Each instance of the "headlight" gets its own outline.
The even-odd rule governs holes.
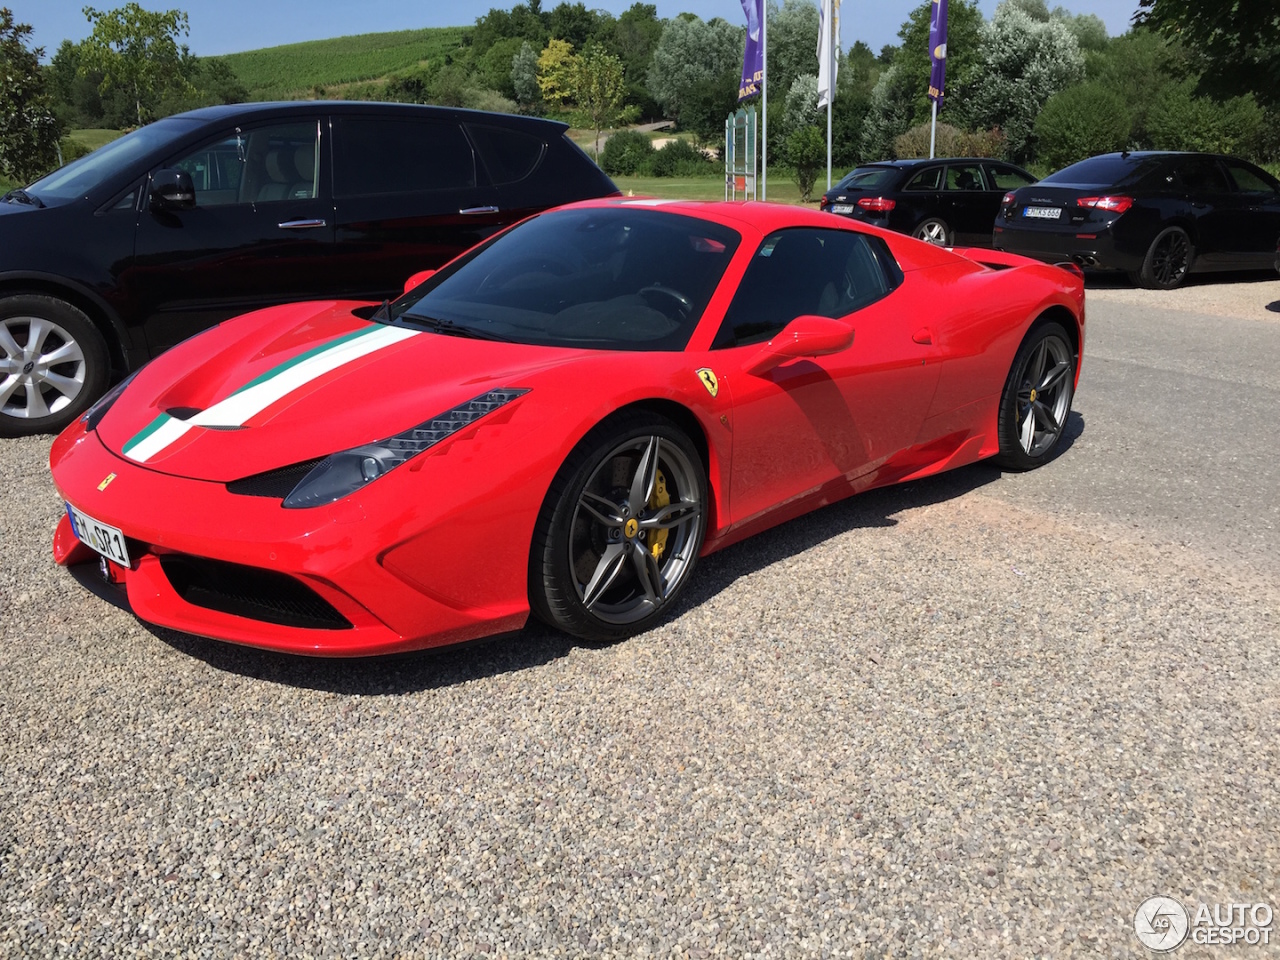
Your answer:
[[[111,407],[131,382],[140,370],[131,374],[96,401],[81,417],[81,421],[86,431],[93,431]]]
[[[504,388],[483,394],[403,432],[381,441],[364,445],[331,455],[315,466],[282,502],[285,508],[307,508],[328,504],[352,493],[420,453],[526,393],[527,389]]]

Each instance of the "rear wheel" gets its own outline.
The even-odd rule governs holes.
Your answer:
[[[1152,242],[1141,267],[1134,278],[1137,284],[1150,289],[1172,289],[1181,285],[1188,274],[1194,258],[1194,248],[1186,231],[1179,227],[1169,227],[1159,233]]]
[[[60,431],[102,394],[108,384],[109,360],[106,344],[96,327],[81,310],[56,298],[34,294],[18,294],[0,299],[0,436],[9,437]]]
[[[1015,470],[1029,470],[1040,466],[1052,458],[1058,448],[1071,408],[1075,376],[1076,357],[1066,330],[1055,321],[1033,327],[1018,351],[1002,394],[998,423],[1000,451],[995,461],[1003,467]]]
[[[566,461],[549,492],[538,519],[530,563],[530,601],[536,614],[550,624],[587,641],[611,642],[648,629],[669,610],[693,573],[704,538],[707,482],[701,458],[693,443],[674,423],[653,413],[628,413],[607,420],[587,435]]]
[[[941,246],[951,246],[951,233],[947,225],[943,220],[936,218],[929,218],[917,225],[912,235],[916,238],[931,244]]]

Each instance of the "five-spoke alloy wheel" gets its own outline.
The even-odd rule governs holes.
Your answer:
[[[1000,465],[1011,469],[1026,470],[1040,466],[1053,456],[1061,440],[1071,408],[1075,378],[1076,355],[1066,330],[1055,321],[1034,325],[1017,353],[1002,395],[999,419]]]
[[[934,218],[929,218],[918,224],[912,234],[915,238],[934,245],[946,247],[951,245],[951,233],[946,223],[940,219]]]
[[[689,579],[697,561],[705,533],[707,485],[702,458],[690,439],[674,423],[654,414],[630,412],[609,419],[589,433],[566,462],[546,498],[535,533],[530,568],[530,599],[538,616],[573,635],[594,642],[611,642],[646,629],[667,611]]]

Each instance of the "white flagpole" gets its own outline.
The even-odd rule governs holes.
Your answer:
[[[936,123],[937,121],[937,100],[932,100],[932,118],[931,127],[930,150],[929,157],[933,160],[935,153]]]

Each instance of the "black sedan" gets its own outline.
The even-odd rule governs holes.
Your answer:
[[[1066,167],[1034,185],[1006,194],[991,237],[996,248],[1049,261],[1071,260],[1087,268],[1127,272],[1135,284],[1154,289],[1170,289],[1181,285],[1190,273],[1269,268],[1275,257],[1275,241],[1280,228],[1280,182],[1253,164],[1232,157],[1201,153],[1127,152],[1096,156]]]
[[[1004,193],[1035,182],[1033,175],[1011,164],[980,158],[936,158],[888,161],[864,164],[855,168],[821,198],[820,207],[824,210],[904,233],[937,245],[988,245],[992,226]]]

